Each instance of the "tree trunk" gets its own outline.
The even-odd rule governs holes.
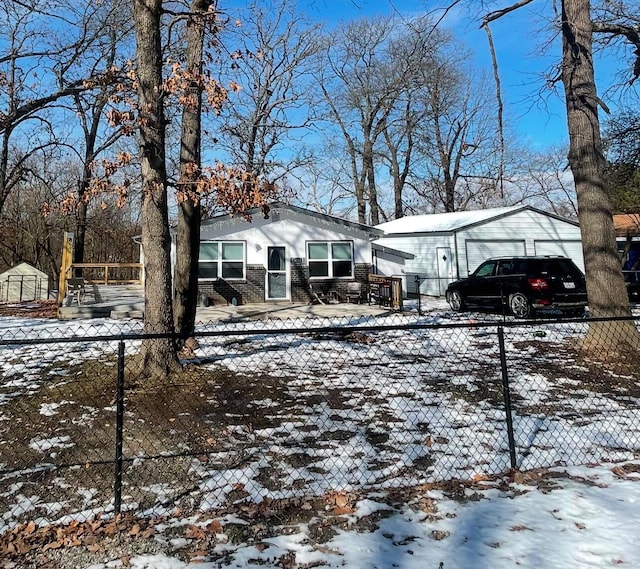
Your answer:
[[[78,194],[78,204],[76,210],[76,233],[74,237],[74,250],[73,263],[84,263],[84,255],[86,238],[87,216],[88,206],[85,200],[85,196],[90,184],[92,176],[91,163],[94,157],[95,141],[95,136],[85,136],[85,142],[86,146],[85,150],[84,165],[82,178],[79,183]],[[77,276],[82,276],[82,271],[79,269]]]
[[[366,177],[367,181],[367,195],[369,202],[371,219],[370,220],[370,224],[374,226],[379,224],[379,209],[376,185],[375,184],[375,171],[373,151],[373,144],[370,140],[366,139],[364,143],[363,160],[362,170]]]
[[[168,218],[166,165],[165,156],[165,123],[162,90],[162,58],[160,25],[163,0],[135,0],[134,5],[134,22],[136,30],[136,49],[138,84],[139,139],[142,183],[142,244],[145,262],[145,302],[144,333],[173,334],[173,324],[170,263],[170,236]],[[171,371],[178,369],[179,365],[173,338],[144,340],[142,347],[142,364],[146,375],[158,379],[165,379]]]
[[[590,0],[564,0],[562,15],[563,58],[562,79],[564,85],[570,145],[569,154],[569,163],[574,176],[585,265],[590,313],[592,317],[609,317],[630,316],[629,302],[618,256],[611,210],[604,179],[604,158],[600,133],[597,97],[592,56],[592,31],[590,15]],[[618,322],[591,322],[586,341],[587,345],[604,349],[618,350],[630,345],[637,348],[640,344],[638,333],[632,321]]]
[[[201,169],[201,131],[202,91],[201,82],[205,25],[204,18],[213,0],[193,0],[191,7],[191,15],[187,25],[187,42],[186,65],[191,77],[188,102],[183,109],[181,131],[179,198],[176,240],[176,262],[174,272],[174,320],[176,330],[183,340],[194,333],[198,292],[198,272],[201,214],[201,207],[195,186]]]
[[[76,213],[76,232],[74,240],[74,252],[73,263],[84,263],[85,238],[86,236],[87,214],[87,204],[82,199],[84,192],[83,190],[78,196],[81,198],[77,206]]]

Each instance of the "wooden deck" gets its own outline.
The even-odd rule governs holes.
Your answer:
[[[136,284],[118,285],[86,284],[84,297],[79,306],[75,300],[68,306],[66,297],[59,311],[59,318],[64,319],[95,318],[102,317],[119,316],[137,316],[141,317],[144,310],[144,291],[142,285]]]

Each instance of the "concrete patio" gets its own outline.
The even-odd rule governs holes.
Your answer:
[[[303,318],[312,317],[351,317],[383,315],[391,312],[388,308],[365,303],[309,304],[297,304],[285,302],[279,303],[251,304],[238,306],[228,305],[217,305],[206,307],[198,307],[196,317],[198,323],[224,321]],[[141,285],[95,285],[87,285],[84,297],[79,305],[75,300],[70,304],[65,303],[59,310],[59,317],[64,320],[91,318],[142,318],[144,311],[144,295]]]

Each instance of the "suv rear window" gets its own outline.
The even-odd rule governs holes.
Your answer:
[[[535,272],[539,274],[553,276],[553,277],[574,276],[580,276],[580,272],[573,262],[567,259],[560,258],[558,259],[541,260],[536,262]]]

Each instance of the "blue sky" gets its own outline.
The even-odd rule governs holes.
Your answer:
[[[508,15],[491,25],[501,73],[502,91],[505,107],[505,123],[513,127],[525,144],[537,151],[551,145],[564,145],[568,139],[562,86],[558,83],[554,89],[545,88],[544,75],[548,74],[560,57],[561,47],[558,37],[545,52],[543,42],[551,38],[545,18],[552,18],[551,1],[542,0]],[[408,17],[426,11],[432,12],[436,18],[444,13],[437,8],[449,3],[445,0],[299,0],[301,6],[311,18],[334,25],[340,21],[378,14],[390,14],[396,12]],[[443,24],[453,30],[457,38],[465,42],[472,50],[479,66],[491,71],[490,53],[485,32],[479,28],[480,1],[464,0],[461,5],[446,15]],[[615,66],[611,58],[597,61],[596,77],[601,79],[601,94],[612,78]],[[499,3],[493,2],[495,7],[509,5],[513,2],[506,1]],[[477,13],[472,14],[470,6],[476,6]]]

